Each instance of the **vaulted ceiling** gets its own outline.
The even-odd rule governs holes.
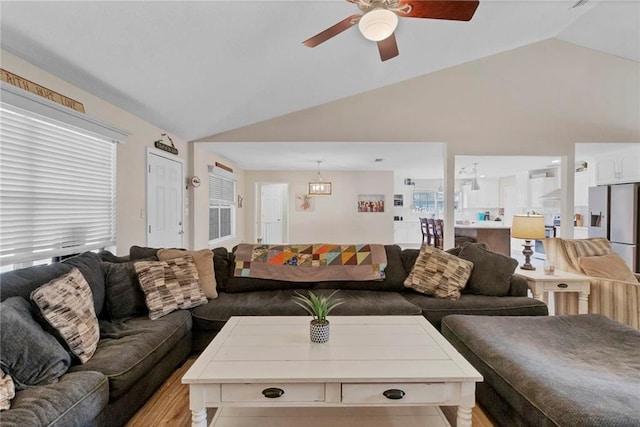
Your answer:
[[[396,34],[401,56],[382,63],[375,45],[368,41],[354,28],[313,49],[303,46],[300,42],[359,10],[355,5],[343,0],[227,1],[173,1],[1,2],[1,48],[186,140],[195,140],[378,88],[460,64],[551,38],[555,38],[640,62],[640,3],[636,1],[592,1],[572,9],[576,1],[502,1],[483,0],[470,23],[408,18],[401,19]]]

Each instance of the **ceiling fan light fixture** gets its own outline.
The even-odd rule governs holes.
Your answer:
[[[363,36],[369,40],[377,42],[383,40],[384,40],[393,34],[398,24],[398,16],[393,12],[387,9],[382,8],[378,8],[370,11],[363,15],[358,24],[359,29]]]

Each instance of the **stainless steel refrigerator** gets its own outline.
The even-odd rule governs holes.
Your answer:
[[[613,251],[622,256],[634,272],[640,272],[640,252],[639,247],[640,241],[639,234],[640,230],[639,221],[640,183],[633,183],[631,184],[622,184],[610,186],[610,212],[609,223],[610,231],[609,240],[611,241]]]
[[[609,207],[610,195],[609,186],[589,187],[589,203],[588,232],[589,238],[600,237],[609,238]]]
[[[593,187],[589,188],[589,237],[605,237],[611,241],[613,251],[619,254],[626,262],[634,272],[640,272],[640,183],[631,183]]]

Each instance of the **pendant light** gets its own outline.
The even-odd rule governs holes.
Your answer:
[[[324,180],[320,173],[320,163],[323,161],[319,160],[317,162],[317,176],[316,181],[310,181],[308,184],[308,195],[332,195],[332,183]]]

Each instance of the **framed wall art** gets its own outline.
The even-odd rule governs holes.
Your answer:
[[[359,194],[358,197],[357,206],[358,212],[363,213],[380,213],[384,212],[385,206],[385,196],[381,194]]]

